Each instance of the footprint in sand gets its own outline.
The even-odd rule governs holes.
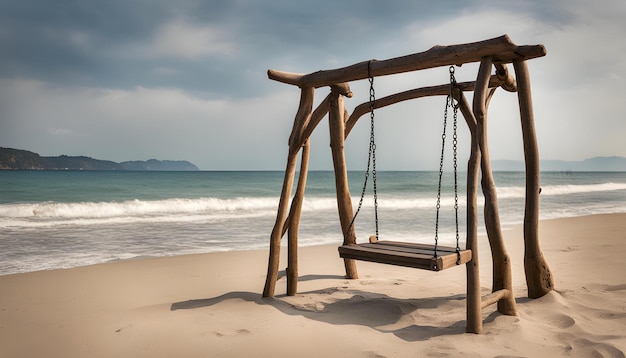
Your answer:
[[[620,358],[625,357],[624,352],[612,344],[600,342],[593,341],[586,338],[579,338],[574,340],[574,346],[578,348],[577,351],[587,356],[594,357],[603,357]]]
[[[567,315],[561,314],[553,316],[550,320],[550,322],[554,324],[557,327],[563,329],[573,326],[576,322],[572,317]]]
[[[252,332],[246,329],[239,329],[234,332],[239,335],[247,334],[251,334]],[[221,337],[219,338],[226,336],[226,334],[221,332],[219,332],[215,331],[217,332],[211,332],[217,337]]]

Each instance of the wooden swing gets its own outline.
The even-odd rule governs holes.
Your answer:
[[[457,85],[454,66],[450,66],[450,92],[446,99],[444,114],[441,155],[440,159],[438,189],[437,195],[435,233],[434,245],[407,242],[387,241],[379,241],[379,225],[376,166],[376,153],[374,111],[375,98],[374,79],[371,75],[371,60],[368,64],[368,78],[370,85],[370,141],[367,166],[361,197],[355,214],[350,224],[349,230],[352,228],[362,206],[371,169],[371,175],[373,183],[374,213],[376,234],[371,236],[368,243],[349,245],[343,245],[338,248],[341,258],[366,261],[428,270],[438,271],[470,262],[472,254],[470,250],[461,250],[459,246],[457,158],[457,116],[459,105],[454,103],[454,91]],[[455,219],[456,247],[438,246],[439,220],[441,201],[441,191],[448,110],[451,106],[453,110],[453,150]]]
[[[288,233],[287,295],[297,294],[298,270],[298,230],[307,178],[310,149],[309,138],[320,121],[328,114],[339,219],[344,244],[339,248],[347,278],[354,279],[358,278],[355,260],[363,260],[436,271],[465,263],[467,275],[467,332],[482,333],[482,309],[494,303],[501,314],[516,315],[515,298],[512,290],[511,261],[505,248],[500,226],[497,204],[497,195],[490,162],[487,141],[487,108],[491,97],[497,88],[517,93],[525,158],[526,184],[524,219],[524,262],[529,298],[539,298],[554,288],[554,280],[541,251],[538,238],[539,192],[539,158],[535,130],[527,60],[547,55],[543,45],[519,46],[505,35],[488,40],[451,46],[436,46],[426,51],[386,60],[362,62],[347,67],[304,74],[267,70],[270,79],[299,87],[301,92],[300,101],[288,142],[289,148],[283,184],[275,223],[270,236],[269,259],[263,297],[273,297],[278,276],[282,236]],[[371,243],[357,244],[353,223],[354,218],[347,176],[344,143],[358,119],[369,111],[373,118],[374,109],[411,99],[436,95],[448,96],[450,102],[457,101],[453,108],[460,110],[470,130],[471,136],[470,156],[467,169],[467,207],[466,250],[448,246],[413,244],[390,241],[378,241],[378,230]],[[352,95],[348,82],[389,75],[445,66],[460,65],[473,62],[480,62],[476,81],[413,89],[364,103],[356,107],[351,114],[345,109],[343,99]],[[490,245],[493,271],[492,292],[481,297],[479,267],[477,251],[478,213],[477,197],[479,174],[481,187],[484,198],[484,221]],[[313,104],[315,88],[330,86],[330,92],[314,111]],[[291,197],[299,154],[301,155],[299,175],[295,194]],[[467,91],[474,91],[473,102],[471,107],[463,94]],[[506,66],[512,64],[516,75],[510,74]],[[457,213],[457,241],[458,237],[458,217]],[[495,75],[490,74],[495,66]]]

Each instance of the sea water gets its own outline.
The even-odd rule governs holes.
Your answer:
[[[56,171],[0,171],[0,274],[7,274],[86,265],[122,259],[223,251],[267,248],[271,231],[274,224],[284,172],[148,172]],[[377,172],[377,194],[380,238],[387,239],[434,243],[438,172]],[[547,219],[605,213],[626,213],[626,173],[546,172],[541,174],[540,219]],[[300,245],[341,244],[342,235],[338,220],[333,172],[315,171],[309,173],[299,233]],[[500,221],[504,229],[522,223],[524,213],[525,173],[497,171],[494,175],[497,186]],[[441,209],[439,223],[439,239],[442,244],[454,245],[456,234],[454,203],[454,179],[446,172],[441,190]],[[354,223],[359,240],[364,240],[376,230],[372,190],[373,184],[370,176],[362,208]],[[465,173],[459,173],[458,190],[460,241],[464,246],[465,218]],[[349,179],[354,209],[358,207],[364,180],[363,172],[349,172]],[[479,196],[480,213],[484,198]]]

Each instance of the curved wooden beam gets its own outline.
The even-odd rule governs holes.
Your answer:
[[[374,109],[385,107],[397,103],[408,100],[431,96],[448,95],[450,92],[450,84],[446,84],[442,85],[425,87],[414,89],[379,98],[374,101]],[[346,123],[346,137],[347,137],[360,118],[362,116],[370,111],[370,106],[369,101],[356,106]],[[469,82],[461,82],[456,85],[463,91],[473,91],[475,87],[475,81]],[[492,76],[489,81],[489,87],[494,88],[500,86],[504,83],[503,80],[496,76]]]
[[[435,46],[426,51],[405,56],[379,61],[371,61],[368,72],[368,61],[337,69],[319,71],[307,74],[290,73],[272,69],[268,70],[268,77],[273,80],[302,87],[319,87],[368,78],[369,74],[373,76],[382,76],[444,66],[455,65],[479,61],[486,56],[492,57],[496,63],[509,63],[515,60],[523,60],[545,56],[547,51],[543,45],[519,46],[512,42],[507,34],[493,39],[470,43],[445,46]]]

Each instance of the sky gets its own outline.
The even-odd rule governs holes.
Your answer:
[[[424,51],[430,47],[478,41],[507,34],[519,45],[545,44],[548,56],[529,61],[537,136],[541,159],[576,161],[598,156],[626,156],[626,121],[622,110],[626,75],[626,2],[622,0],[595,2],[584,0],[492,1],[481,0],[415,1],[174,0],[0,0],[0,146],[33,151],[45,156],[80,155],[115,161],[158,159],[191,161],[203,170],[283,170],[286,162],[287,142],[300,97],[299,88],[267,79],[268,68],[301,73],[342,67],[370,59],[386,59]],[[445,97],[437,97],[404,102],[375,112],[378,170],[429,170],[438,168]],[[498,90],[490,103],[488,125],[491,159],[524,160],[516,94]],[[414,88],[448,83],[448,68],[439,68],[416,73],[379,77],[374,80],[377,97]],[[367,162],[370,123],[367,115],[363,116],[345,143],[349,170],[361,170]],[[323,120],[311,138],[311,170],[332,170],[327,121]],[[368,84],[367,80],[350,83],[354,97],[345,100],[348,111],[368,100]],[[476,79],[478,64],[467,64],[456,69],[457,81],[471,81]],[[464,161],[469,147],[468,130],[459,117],[459,157]],[[315,106],[328,94],[328,88],[319,88],[315,94]]]

